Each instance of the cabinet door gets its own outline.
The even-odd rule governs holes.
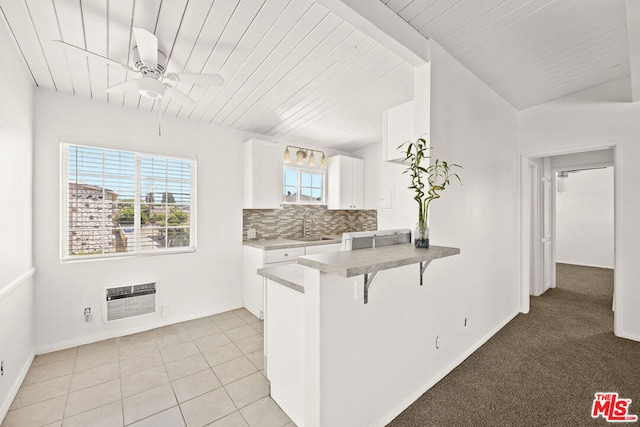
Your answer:
[[[328,209],[350,210],[351,209],[363,209],[364,205],[364,160],[338,155],[329,158],[328,173]]]
[[[278,146],[274,143],[253,140],[246,142],[244,153],[245,157],[244,166],[245,164],[244,178],[245,182],[244,189],[244,208],[251,209],[277,209],[281,208],[282,202],[282,154]]]
[[[243,246],[243,296],[245,308],[258,318],[262,319],[264,311],[264,295],[263,291],[264,283],[263,278],[256,273],[257,269],[262,268],[263,264],[264,251],[257,248],[247,246]]]
[[[347,189],[344,174],[344,156],[340,155],[336,155],[328,158],[327,175],[327,209],[332,210],[338,210],[347,209],[343,206],[350,204],[344,201],[345,197],[344,193]]]
[[[351,205],[353,209],[364,209],[364,161],[360,159],[354,158],[352,160],[352,200]]]
[[[414,101],[409,102],[392,108],[385,111],[383,118],[383,160],[388,161],[400,162],[404,157],[401,151],[396,147],[408,141],[412,141],[415,139],[414,130]]]
[[[350,158],[340,156],[340,192],[339,209],[353,209],[353,187],[352,183],[353,167],[352,159]]]

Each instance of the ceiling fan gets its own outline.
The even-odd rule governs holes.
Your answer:
[[[170,98],[182,104],[190,105],[196,102],[172,85],[179,82],[190,84],[213,86],[221,86],[225,80],[218,74],[194,73],[166,73],[166,55],[158,49],[158,39],[154,34],[142,28],[133,27],[133,33],[136,45],[133,49],[135,69],[127,65],[98,54],[60,40],[52,40],[68,51],[79,53],[136,74],[142,74],[139,78],[127,81],[105,89],[109,93],[123,93],[129,91],[136,91],[142,96],[158,101],[159,125],[160,134],[161,104],[163,98]]]

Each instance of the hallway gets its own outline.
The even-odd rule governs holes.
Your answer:
[[[640,414],[640,343],[615,337],[613,333],[613,314],[611,310],[613,289],[613,270],[562,264],[557,264],[557,287],[538,297],[531,297],[531,313],[519,315],[446,377],[423,395],[392,422],[389,426],[526,426],[609,425],[603,418],[591,419],[592,404],[595,392],[617,392],[621,398],[632,399],[629,414]]]

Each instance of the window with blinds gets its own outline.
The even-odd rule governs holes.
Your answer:
[[[191,160],[72,144],[62,144],[62,258],[67,260],[90,257],[121,256],[129,254],[178,252],[195,250],[195,161]]]

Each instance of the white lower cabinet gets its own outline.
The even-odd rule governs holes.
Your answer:
[[[266,375],[270,382],[270,393],[272,397],[297,426],[304,425],[304,402],[305,398],[304,375],[304,333],[305,326],[304,303],[304,294],[285,286],[270,280],[266,280],[266,305],[268,313],[265,323],[265,339],[269,340],[265,347],[266,362],[265,367]]]
[[[249,246],[243,246],[243,256],[244,260],[243,277],[243,284],[244,304],[246,309],[260,319],[264,319],[264,279],[255,272],[259,269],[265,267],[278,265],[296,262],[297,257],[307,255],[341,251],[341,243],[332,244],[314,245],[313,246],[266,250]]]
[[[260,319],[264,319],[264,287],[263,278],[255,272],[259,269],[265,267],[296,262],[296,257],[305,255],[305,248],[301,247],[284,249],[265,250],[248,246],[244,246],[244,261],[243,282],[244,304],[246,309]]]

